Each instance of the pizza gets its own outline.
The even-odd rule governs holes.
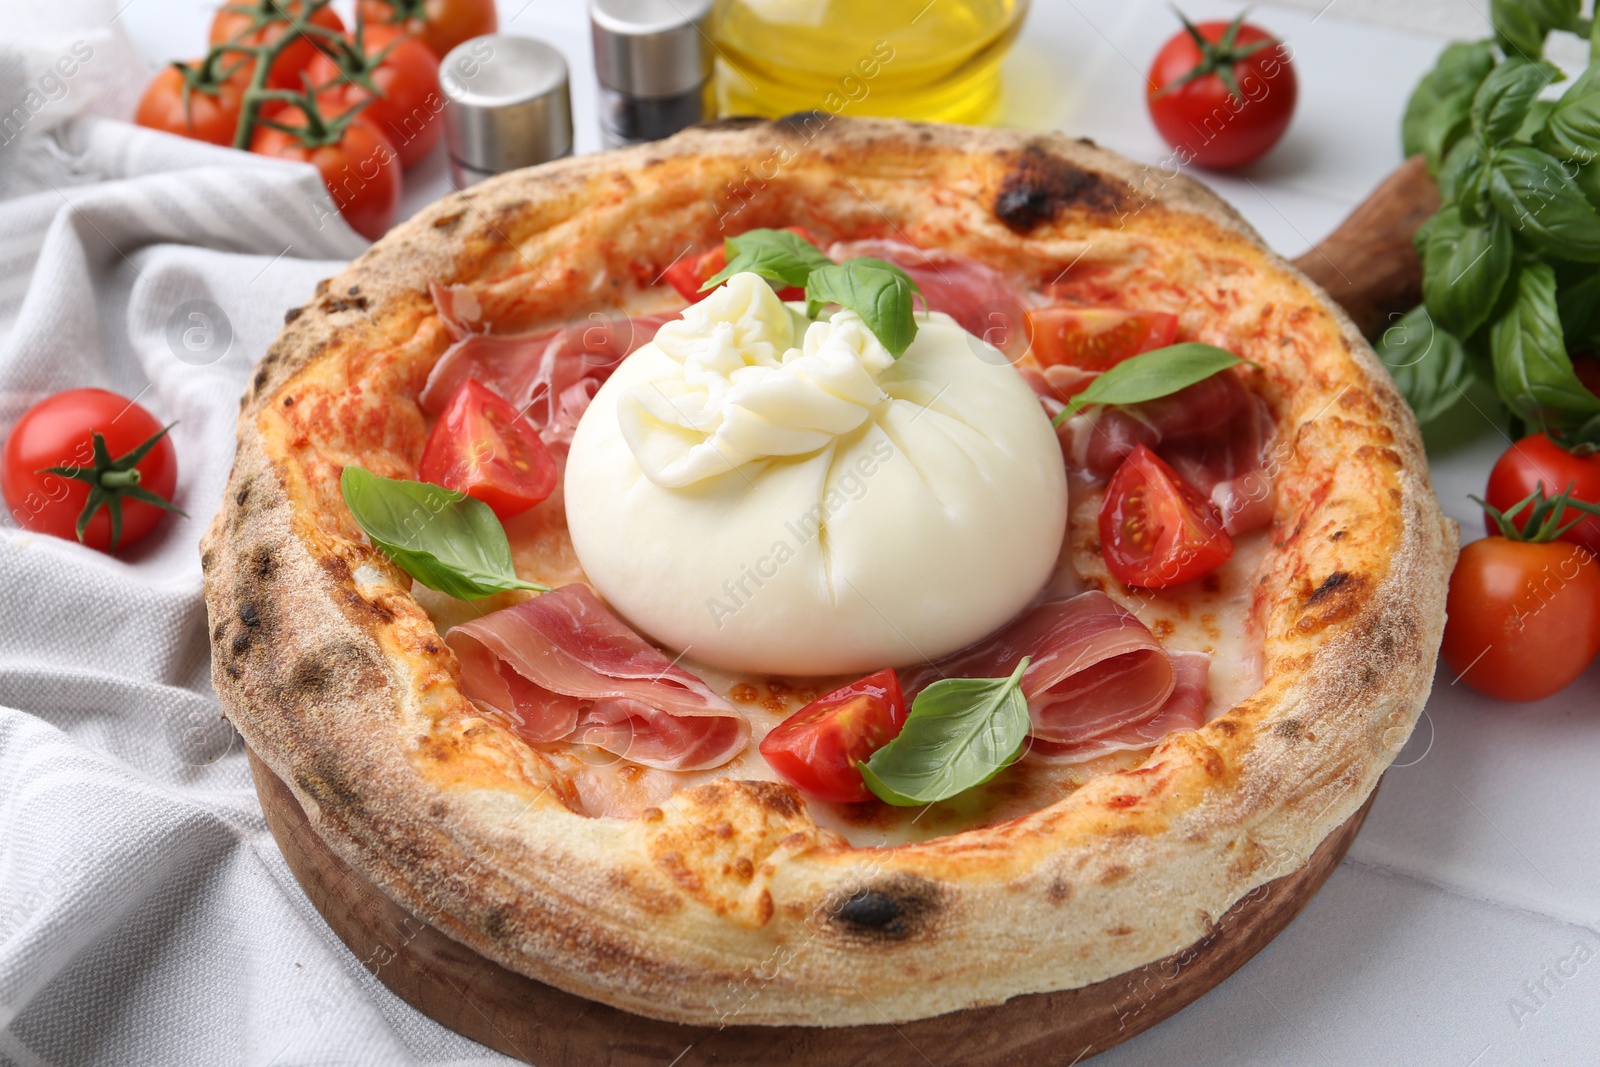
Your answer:
[[[838,1026],[908,1020],[1096,982],[1183,950],[1251,890],[1294,869],[1363,803],[1408,735],[1431,684],[1456,530],[1438,511],[1411,413],[1348,318],[1206,189],[1063,136],[805,115],[704,126],[661,142],[517,171],[447,197],[395,230],[293,311],[244,395],[232,481],[202,546],[218,696],[251,750],[290,788],[329,847],[399,904],[490,960],[562,989],[646,1016],[685,1023]]]

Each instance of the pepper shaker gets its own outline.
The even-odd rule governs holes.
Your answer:
[[[596,72],[600,87],[602,139],[609,148],[659,139],[704,120],[712,56],[708,30],[713,0],[589,0]]]
[[[534,38],[508,34],[488,34],[468,40],[447,53],[440,67],[440,82],[448,101],[445,110],[446,140],[452,176],[459,189],[497,173],[546,162],[572,153],[573,137],[567,66],[558,50]]]

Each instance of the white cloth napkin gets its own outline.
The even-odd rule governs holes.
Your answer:
[[[233,455],[237,402],[252,368],[293,308],[366,244],[332,215],[315,171],[158,134],[87,113],[127,114],[148,72],[111,21],[110,4],[26,4],[34,22],[0,45],[0,438],[30,404],[59,389],[96,385],[136,399],[173,428],[180,467],[176,503],[189,513],[116,558],[19,529],[8,514],[0,527],[0,1063],[237,1064],[505,1062],[414,1012],[375,981],[332,935],[297,887],[263,823],[237,734],[222,720],[212,691],[197,541],[219,498]],[[208,340],[181,308],[194,300],[212,322]]]

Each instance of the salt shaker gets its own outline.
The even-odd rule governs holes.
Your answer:
[[[591,26],[597,78],[599,82],[602,137],[609,148],[662,138],[703,120],[712,62],[709,29],[712,0],[590,0]]]
[[[558,50],[534,38],[508,34],[490,34],[467,40],[447,53],[440,66],[440,83],[448,100],[445,110],[446,141],[452,176],[457,187],[464,187],[497,173],[542,163],[572,153],[573,137],[567,65]]]

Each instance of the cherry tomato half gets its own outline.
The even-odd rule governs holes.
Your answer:
[[[211,89],[190,88],[186,95],[184,73],[173,66],[168,66],[158,73],[146,87],[136,110],[135,121],[138,125],[222,146],[231,145],[237,128],[241,107],[242,88],[233,80],[222,80]]]
[[[26,411],[6,439],[0,470],[0,488],[15,520],[24,528],[69,540],[77,540],[76,526],[92,492],[88,482],[47,471],[52,467],[92,468],[96,465],[93,435],[100,434],[112,461],[128,455],[163,431],[161,422],[138,404],[103,389],[85,388],[56,393]],[[103,552],[127,546],[147,536],[165,515],[165,509],[130,495],[142,491],[169,502],[177,483],[177,458],[171,439],[162,435],[130,471],[119,472],[118,484],[131,489],[120,498],[121,534],[113,546],[111,512],[101,506],[87,524],[81,543]]]
[[[424,45],[389,26],[365,26],[361,45],[369,58],[382,57],[365,73],[379,91],[377,95],[348,79],[329,55],[317,55],[307,71],[314,86],[332,86],[318,94],[318,104],[329,117],[343,114],[370,99],[360,118],[377,126],[394,147],[403,166],[413,166],[428,155],[443,133],[441,114],[445,103],[438,76],[438,61]]]
[[[250,149],[258,154],[314,164],[319,170],[332,200],[353,230],[374,241],[386,232],[399,202],[401,191],[400,163],[395,150],[377,128],[359,115],[349,122],[338,141],[313,147],[305,146],[297,136],[265,125],[257,128]],[[275,121],[291,127],[303,126],[307,119],[299,107],[291,106],[274,115]]]
[[[532,425],[510,403],[475,380],[468,379],[451,396],[428,438],[420,463],[420,479],[472,496],[488,504],[501,519],[511,518],[541,502],[553,492],[558,478],[555,461]]]
[[[702,285],[726,266],[726,245],[720,243],[713,248],[700,254],[688,253],[676,260],[664,273],[664,279],[690,303],[698,302],[707,294],[700,291]],[[783,301],[804,300],[804,289],[791,286],[778,290],[778,295]],[[817,241],[804,227],[793,226],[783,228],[814,245]]]
[[[905,702],[895,671],[884,669],[832,692],[796,712],[766,735],[758,747],[770,766],[800,791],[819,800],[844,803],[864,801],[873,798],[856,766],[900,733],[906,718]]]
[[[1090,371],[1104,371],[1132,356],[1172,344],[1178,325],[1177,316],[1164,312],[1058,306],[1027,311],[1033,353],[1044,366],[1064,364]]]
[[[1143,443],[1122,461],[1108,485],[1098,520],[1102,552],[1112,575],[1131,587],[1163,588],[1187,582],[1211,572],[1231,557],[1234,546],[1213,505]]]
[[[496,32],[498,24],[494,0],[359,0],[358,15],[367,25],[390,24],[399,27],[425,45],[439,61],[457,45],[472,38]]]
[[[1469,543],[1462,550],[1448,587],[1446,624],[1441,652],[1450,671],[1478,692],[1506,701],[1531,701],[1553,695],[1577,678],[1600,651],[1600,563],[1583,547],[1558,541],[1536,545],[1493,536]]]
[[[1176,151],[1181,166],[1193,162],[1205,167],[1226,168],[1241,166],[1262,156],[1278,142],[1290,123],[1297,99],[1297,80],[1287,48],[1264,29],[1237,21],[1205,21],[1174,34],[1156,55],[1147,83],[1147,105],[1157,130]],[[1195,37],[1196,33],[1205,43],[1204,50]]]
[[[209,37],[211,44],[232,43],[250,46],[272,45],[291,29],[285,15],[302,16],[308,7],[307,0],[229,0],[214,16]],[[301,75],[320,51],[312,37],[302,34],[279,53],[267,75],[267,88],[298,90],[302,88]],[[336,32],[343,32],[343,23],[330,6],[325,5],[311,12],[308,21],[312,24]],[[231,55],[226,58],[231,62],[235,57]]]
[[[1571,488],[1573,499],[1600,504],[1600,452],[1578,455],[1561,447],[1541,432],[1521,439],[1502,455],[1491,470],[1485,496],[1487,504],[1503,512],[1533,493],[1541,483],[1547,495],[1553,496]],[[1560,539],[1582,545],[1600,556],[1600,516],[1586,515]],[[1499,532],[1493,521],[1486,518],[1486,530],[1492,535]]]

